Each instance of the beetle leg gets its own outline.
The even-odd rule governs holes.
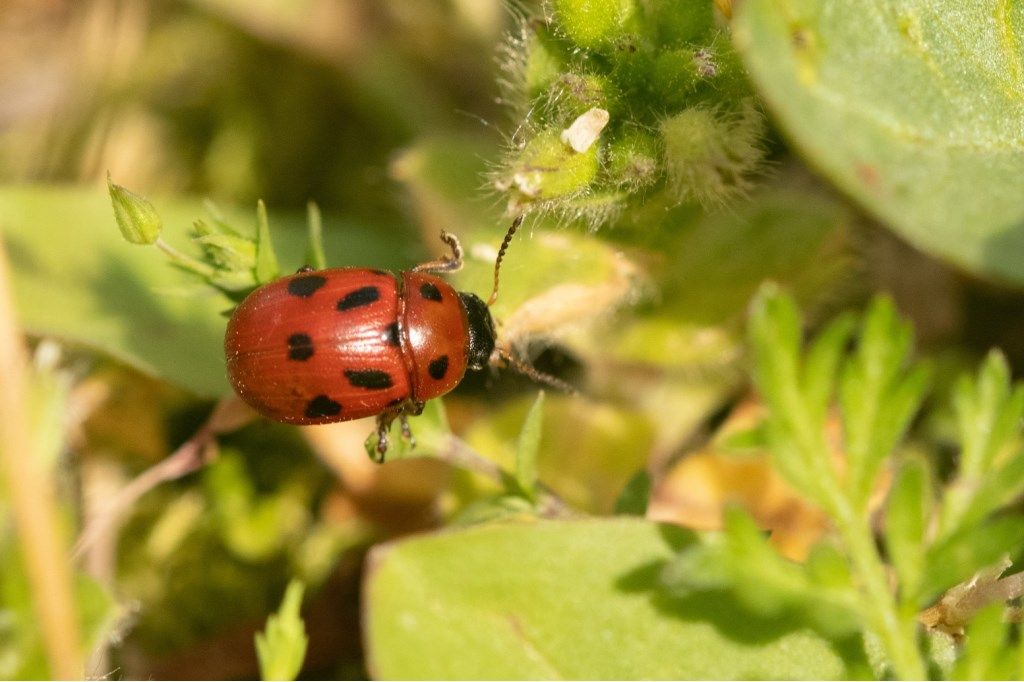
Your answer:
[[[395,410],[390,410],[377,415],[377,429],[378,441],[376,447],[377,456],[375,459],[376,463],[380,464],[384,462],[385,456],[390,444],[389,437],[390,426],[398,414]]]
[[[427,272],[446,273],[458,271],[463,267],[463,250],[461,244],[455,235],[446,231],[442,230],[440,237],[442,241],[448,245],[452,252],[450,256],[443,256],[442,258],[417,265],[412,270],[415,272]]]
[[[312,272],[316,269],[309,265],[303,265],[297,269],[296,274],[300,274]]]
[[[415,448],[416,444],[416,440],[412,433],[407,414],[403,412],[399,417],[402,437],[408,443],[410,448]]]

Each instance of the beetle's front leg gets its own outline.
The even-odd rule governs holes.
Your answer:
[[[408,400],[402,405],[402,411],[399,416],[402,436],[404,440],[408,442],[412,449],[416,446],[416,440],[412,433],[409,421],[409,416],[419,416],[423,411],[425,403],[424,402]]]
[[[385,456],[390,444],[389,434],[391,425],[396,417],[400,414],[398,410],[389,410],[377,415],[376,419],[377,423],[377,431],[378,441],[376,447],[377,456],[374,460],[377,464],[381,464],[385,461]]]

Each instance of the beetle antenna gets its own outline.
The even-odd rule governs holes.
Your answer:
[[[515,218],[507,232],[499,250],[495,263],[493,288],[492,293],[487,303],[488,306],[493,305],[497,298],[499,287],[499,278],[500,268],[505,254],[514,235],[522,223],[524,215],[520,214]]]
[[[520,373],[530,378],[539,383],[547,385],[570,395],[579,395],[579,390],[565,381],[553,376],[539,371],[530,364],[515,356],[503,349],[496,349],[497,356]]]

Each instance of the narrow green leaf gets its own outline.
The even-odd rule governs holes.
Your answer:
[[[938,536],[944,537],[976,523],[1008,501],[1020,490],[1024,464],[1020,461],[1024,454],[1020,452],[1020,426],[1024,410],[1024,388],[1011,388],[1009,368],[1001,353],[992,351],[975,377],[965,376],[958,381],[954,393],[954,405],[961,441],[961,454],[957,474],[944,497]]]
[[[765,534],[745,511],[733,505],[727,509],[725,515],[724,531],[733,571],[741,572],[745,579],[738,581],[735,586],[739,593],[754,610],[767,613],[777,612],[794,601],[801,602],[801,597],[809,591],[809,581],[800,566],[784,559],[767,543]]]
[[[151,202],[121,186],[113,183],[108,172],[107,181],[108,191],[113,208],[116,221],[124,239],[132,244],[147,245],[155,243],[162,233],[162,221]]]
[[[826,542],[820,542],[813,546],[806,562],[806,566],[809,577],[814,584],[832,590],[848,590],[853,586],[848,561],[833,544]]]
[[[257,205],[256,265],[255,274],[258,282],[265,283],[276,279],[279,275],[279,268],[277,258],[272,244],[266,206],[261,199]]]
[[[310,201],[307,206],[308,240],[306,254],[306,264],[316,270],[327,268],[322,239],[322,217],[318,205],[314,202]]]
[[[917,366],[910,369],[909,373],[885,394],[876,398],[880,401],[885,401],[885,408],[877,413],[873,436],[869,444],[868,455],[864,461],[857,480],[859,487],[853,490],[855,504],[860,508],[864,508],[875,489],[878,475],[895,448],[902,439],[913,418],[921,406],[928,384],[930,375],[925,366]]]
[[[976,381],[964,383],[962,389],[957,394],[957,406],[963,446],[959,470],[965,478],[975,478],[983,474],[999,446],[1003,444],[999,437],[1005,436],[1005,427],[997,431],[994,426],[1010,393],[1010,380],[1009,369],[1001,353],[991,352],[980,370]],[[1014,422],[1011,427],[1018,426]]]
[[[782,294],[774,284],[766,284],[754,299],[751,306],[750,339],[755,358],[754,372],[758,387],[766,401],[782,410],[793,407],[792,402],[800,400],[796,393],[801,333],[801,321],[795,304],[789,296]]]
[[[958,525],[964,529],[982,522],[989,515],[1018,498],[1024,495],[1024,451],[1016,451],[1004,466],[987,473],[982,482],[972,490],[964,491],[971,500],[958,519]],[[955,481],[947,496],[960,491],[961,487],[968,488],[971,484],[966,481]]]
[[[766,431],[769,437],[773,458],[780,473],[800,492],[819,505],[828,506],[830,502],[822,491],[820,476],[829,464],[824,461],[828,451],[823,435],[823,423],[815,419],[800,389],[799,358],[802,332],[800,316],[795,303],[789,295],[781,293],[774,284],[769,283],[763,286],[751,304],[749,335],[754,354],[754,377],[762,397],[770,409]]]
[[[825,635],[831,637],[842,637],[856,632],[862,625],[856,610],[856,597],[842,577],[841,558],[825,550],[816,558],[819,581],[812,582],[808,568],[784,558],[767,542],[767,538],[745,511],[737,506],[726,509],[725,524],[726,550],[729,558],[724,567],[732,581],[731,588],[753,613],[774,616],[797,614]],[[828,584],[834,580],[840,585],[834,589]]]
[[[1024,534],[1024,518],[1017,516],[1006,516],[991,520],[981,525],[964,529],[928,550],[925,561],[928,568],[918,592],[919,602],[924,603],[938,594],[966,580],[980,570],[993,564],[1020,546],[1020,541]]]
[[[1001,602],[988,605],[976,614],[966,628],[966,641],[963,652],[954,668],[952,680],[976,680],[1013,679],[1005,673],[1013,670],[1005,670],[1010,659],[1005,642],[1008,630],[1003,620],[1006,605]]]
[[[537,461],[543,425],[543,410],[545,393],[541,390],[528,412],[517,440],[516,455],[516,466],[515,470],[516,480],[521,491],[526,497],[532,500],[536,500],[537,484]]]
[[[642,517],[646,514],[651,492],[651,479],[647,469],[641,469],[628,481],[615,503],[614,511],[615,515],[629,515]]]
[[[818,335],[807,351],[802,382],[806,403],[814,412],[814,418],[819,421],[824,420],[835,386],[837,369],[855,325],[855,318],[851,315],[845,314],[836,318]]]
[[[865,508],[879,470],[919,406],[927,380],[927,373],[918,366],[901,377],[911,349],[911,334],[909,325],[900,321],[892,300],[881,295],[874,300],[866,313],[857,350],[844,367],[839,392],[844,431],[844,442],[849,470],[848,485],[853,503],[858,510]]]
[[[900,581],[901,590],[906,594],[916,594],[925,566],[925,532],[931,509],[931,492],[927,469],[923,463],[915,459],[905,463],[898,475],[889,497],[885,528],[885,540],[889,555]]]
[[[256,633],[255,644],[260,666],[262,680],[295,680],[301,670],[305,656],[308,642],[304,624],[299,614],[305,585],[300,581],[292,579],[287,588],[279,611],[268,618],[265,631]]]
[[[194,241],[202,247],[209,261],[213,262],[217,267],[230,271],[248,271],[247,274],[251,280],[251,272],[256,262],[256,248],[252,240],[227,234],[212,233],[196,236]]]
[[[733,572],[730,564],[731,558],[724,545],[724,535],[712,533],[700,538],[700,542],[685,547],[670,561],[666,563],[660,574],[660,581],[674,594],[683,596],[706,591],[730,589],[733,585]]]

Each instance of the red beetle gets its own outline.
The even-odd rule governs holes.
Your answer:
[[[226,328],[225,347],[229,380],[239,396],[264,416],[281,422],[306,425],[336,422],[377,415],[378,453],[382,459],[388,447],[388,431],[395,418],[401,419],[403,437],[411,438],[407,416],[421,414],[425,401],[449,392],[460,383],[467,369],[477,370],[504,360],[535,379],[562,386],[558,380],[542,375],[501,350],[495,351],[496,333],[488,306],[497,296],[499,266],[509,243],[522,220],[516,218],[503,241],[495,266],[494,289],[488,305],[471,292],[458,292],[433,273],[452,272],[462,267],[462,249],[456,237],[443,231],[440,238],[451,247],[452,255],[420,265],[397,276],[386,271],[362,268],[339,268],[314,271],[310,267],[254,290],[235,310]]]

